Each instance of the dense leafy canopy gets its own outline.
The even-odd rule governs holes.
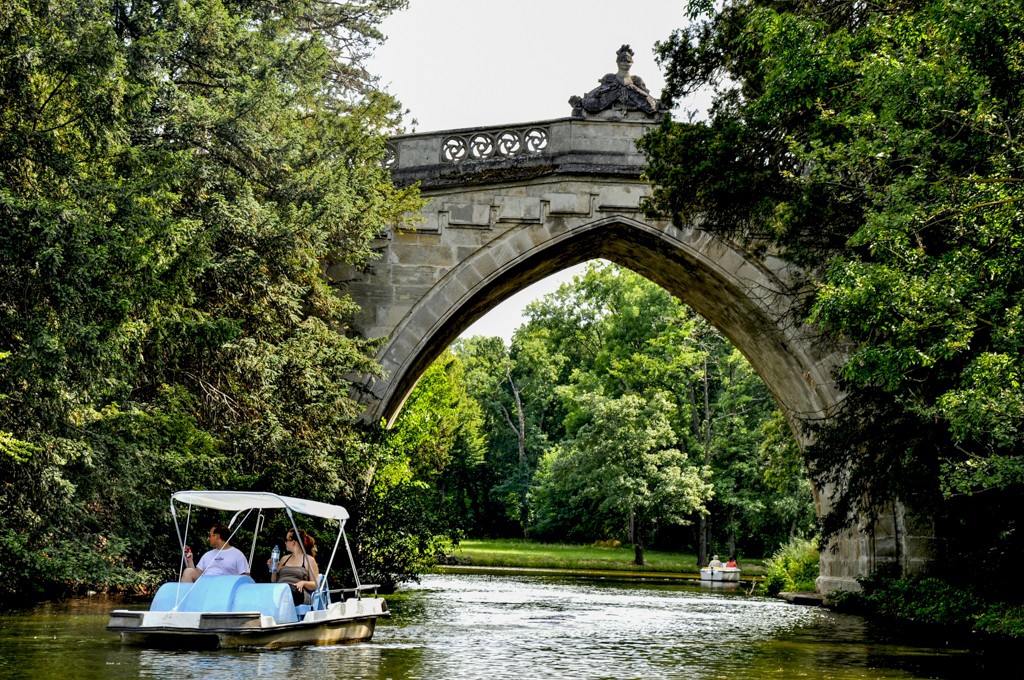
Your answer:
[[[466,366],[467,392],[481,404],[489,440],[474,496],[479,517],[492,520],[466,524],[474,535],[526,535],[551,540],[583,541],[625,539],[634,543],[641,561],[643,544],[678,549],[696,545],[726,553],[738,547],[760,555],[814,528],[810,488],[788,431],[773,420],[774,402],[745,359],[688,307],[645,278],[609,263],[596,262],[574,280],[527,307],[528,322],[517,331],[508,350],[499,338],[472,338],[458,342],[454,350]],[[691,525],[698,529],[691,536],[680,532]]]
[[[464,363],[459,357],[447,350],[423,375],[405,405],[388,437],[390,457],[377,471],[377,488],[392,495],[400,488],[407,497],[416,496],[418,517],[414,521],[402,520],[406,526],[395,525],[398,533],[410,540],[421,541],[435,533],[439,538],[430,549],[419,549],[416,553],[422,557],[421,566],[438,557],[480,519],[480,508],[476,498],[477,478],[483,466],[486,443],[482,406],[468,394]]]
[[[651,159],[649,177],[657,186],[652,207],[680,221],[700,219],[703,227],[758,247],[773,247],[804,269],[805,318],[847,349],[849,358],[836,376],[849,396],[835,419],[813,429],[818,442],[809,452],[821,482],[834,482],[839,493],[828,529],[841,527],[854,509],[868,514],[895,497],[932,511],[965,494],[997,499],[988,511],[1001,514],[1024,485],[1024,329],[1021,303],[1024,284],[1024,128],[1024,15],[1017,0],[885,0],[881,2],[774,0],[727,0],[717,12],[704,2],[690,5],[701,20],[660,45],[660,58],[668,73],[667,95],[677,98],[702,87],[718,88],[707,122],[666,123],[642,142]]]
[[[397,123],[397,105],[375,89],[361,62],[379,36],[375,24],[404,1],[366,0],[343,4],[314,0],[9,1],[0,6],[0,495],[0,543],[5,549],[0,589],[74,588],[77,583],[124,585],[174,564],[166,521],[167,496],[176,488],[242,486],[359,505],[371,483],[375,451],[356,430],[351,376],[376,371],[372,346],[344,333],[354,304],[331,287],[321,272],[334,260],[361,266],[371,259],[370,239],[415,205],[414,193],[395,190],[381,166],[383,138]],[[77,556],[89,554],[106,569],[87,567]]]

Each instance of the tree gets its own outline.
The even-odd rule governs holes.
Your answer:
[[[440,519],[435,523],[438,529],[445,527],[452,533],[470,528],[471,521],[473,482],[483,462],[487,441],[483,429],[483,415],[479,403],[468,394],[463,362],[454,354],[447,350],[425,373],[406,402],[389,436],[389,449],[396,456],[392,463],[407,467],[410,478],[426,483],[437,496],[433,512]]]
[[[478,511],[476,481],[482,467],[486,445],[481,406],[468,394],[463,362],[448,350],[428,368],[407,400],[392,429],[383,434],[361,516],[357,520],[360,535],[359,556],[369,567],[367,574],[389,590],[434,565],[475,523]]]
[[[594,392],[578,392],[564,387],[563,392],[573,403],[573,427],[561,450],[559,467],[568,475],[549,469],[547,478],[540,478],[540,484],[562,484],[577,488],[569,493],[588,500],[607,530],[620,530],[628,522],[633,528],[636,565],[644,565],[644,541],[651,527],[659,522],[685,524],[692,513],[702,510],[712,490],[707,481],[710,471],[690,463],[686,455],[674,447],[675,435],[669,422],[670,402],[662,394],[644,398],[632,393],[613,399]]]
[[[351,393],[351,375],[377,372],[372,344],[347,335],[345,323],[355,308],[328,283],[322,270],[336,260],[363,266],[372,258],[370,239],[416,205],[415,192],[395,189],[381,165],[384,136],[397,125],[397,104],[376,90],[361,61],[379,34],[374,24],[403,2],[384,0],[339,4],[310,0],[178,0],[53,3],[13,0],[0,9],[0,335],[0,436],[13,455],[0,456],[0,539],[9,550],[2,571],[4,584],[59,589],[74,580],[61,574],[29,580],[49,544],[79,555],[98,551],[107,563],[135,574],[165,570],[171,545],[151,540],[165,532],[167,492],[177,486],[244,486],[360,504],[374,453],[355,424],[359,408]]]
[[[737,537],[742,537],[748,554],[768,554],[794,536],[807,537],[815,531],[814,506],[807,473],[798,465],[773,466],[769,451],[780,457],[784,452],[802,463],[790,432],[766,387],[737,349],[729,348],[728,353],[717,358],[714,366],[716,389],[713,402],[705,418],[711,431],[710,448],[713,452],[711,481],[716,494],[708,507],[710,516],[717,519],[718,538],[724,539],[729,555],[737,554]],[[773,427],[774,442],[767,435]],[[705,564],[706,554],[701,557],[701,564]]]
[[[514,535],[522,531],[520,506],[507,502],[506,494],[500,493],[504,481],[513,475],[518,438],[507,426],[508,403],[507,380],[511,367],[508,350],[502,338],[477,336],[458,340],[450,348],[461,360],[465,369],[466,392],[482,407],[483,429],[489,435],[484,461],[473,481],[472,502],[477,509],[472,533],[477,536]]]
[[[478,400],[486,413],[487,430],[492,436],[487,456],[489,476],[478,480],[481,485],[480,495],[487,498],[492,511],[502,521],[491,521],[481,530],[507,535],[513,531],[521,535],[527,531],[531,523],[528,495],[531,481],[539,461],[548,446],[548,429],[559,422],[554,415],[560,403],[553,391],[565,358],[551,351],[546,341],[547,331],[523,327],[516,332],[511,348],[507,348],[501,338],[473,338],[455,343],[456,350],[466,363],[470,394]]]
[[[692,3],[691,11],[705,19],[676,33],[658,49],[668,75],[666,96],[674,99],[704,86],[719,87],[708,122],[666,123],[641,142],[651,161],[647,176],[657,185],[650,208],[681,222],[700,218],[701,227],[756,248],[770,247],[804,269],[802,316],[845,349],[849,358],[836,375],[847,396],[838,414],[823,423],[805,423],[817,441],[807,452],[820,485],[832,482],[837,491],[826,528],[831,534],[858,512],[870,517],[893,498],[939,513],[946,501],[968,494],[1018,494],[1024,489],[1021,295],[1024,273],[1021,177],[1024,20],[1015,1],[968,3],[951,0],[805,3],[776,0],[734,0],[711,12],[708,3]]]
[[[799,523],[781,508],[807,508],[811,499],[809,488],[798,484],[784,491],[767,487],[762,474],[767,465],[761,452],[762,424],[772,416],[772,398],[747,362],[703,319],[664,290],[635,273],[607,263],[595,263],[571,283],[528,307],[530,322],[516,333],[516,342],[549,369],[534,390],[535,411],[559,415],[558,423],[550,415],[541,423],[547,444],[535,466],[528,504],[533,515],[531,535],[557,540],[590,540],[616,535],[636,539],[621,517],[602,511],[591,481],[581,478],[575,434],[592,416],[581,400],[639,399],[649,403],[646,408],[668,419],[675,447],[695,465],[712,471],[710,480],[715,490],[683,523],[657,522],[666,542],[678,548],[678,526],[698,524],[697,542],[703,554],[710,540],[736,542],[735,532],[745,532],[744,541],[762,552],[789,538],[790,530],[806,531],[806,514]],[[648,524],[646,541],[658,538]],[[771,536],[762,542],[752,536]]]

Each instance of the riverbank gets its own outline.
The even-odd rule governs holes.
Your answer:
[[[548,576],[588,578],[619,582],[644,583],[669,583],[699,580],[699,572],[672,572],[600,569],[574,569],[533,567],[507,567],[464,565],[439,565],[433,569],[431,573],[450,574],[520,576]],[[745,574],[741,582],[761,582],[763,576],[752,576],[748,578]]]
[[[860,580],[862,591],[857,593],[838,593],[832,596],[834,609],[841,611],[879,619],[927,625],[942,630],[1002,640],[1019,640],[1024,638],[1024,603],[1016,592],[999,595],[987,584],[955,584],[938,578],[928,577],[886,578],[876,573],[868,578]]]
[[[484,540],[463,540],[441,567],[500,568],[534,570],[553,570],[559,572],[614,572],[626,575],[660,576],[667,578],[699,578],[699,567],[694,554],[648,550],[644,551],[645,562],[643,566],[635,565],[633,548],[629,545],[576,545],[532,542],[525,539],[498,539]],[[741,559],[740,564],[744,578],[765,576],[764,559]]]

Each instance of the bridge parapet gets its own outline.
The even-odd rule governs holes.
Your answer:
[[[423,190],[472,184],[476,185],[527,180],[550,175],[580,175],[631,178],[639,178],[646,160],[636,146],[637,138],[658,123],[645,115],[634,118],[624,117],[618,120],[566,118],[522,124],[459,129],[399,136],[388,141],[389,152],[386,162],[397,185],[404,186],[419,182]]]

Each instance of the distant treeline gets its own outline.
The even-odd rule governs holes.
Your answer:
[[[803,464],[790,431],[770,394],[742,355],[700,317],[660,287],[623,268],[599,261],[557,291],[527,306],[527,323],[516,331],[510,348],[499,338],[474,337],[458,341],[423,377],[396,423],[396,440],[408,448],[408,459],[436,491],[435,509],[471,537],[531,537],[548,541],[586,542],[613,538],[636,545],[639,561],[643,546],[692,551],[705,561],[709,552],[767,555],[794,535],[805,536],[815,531],[812,494]]]

